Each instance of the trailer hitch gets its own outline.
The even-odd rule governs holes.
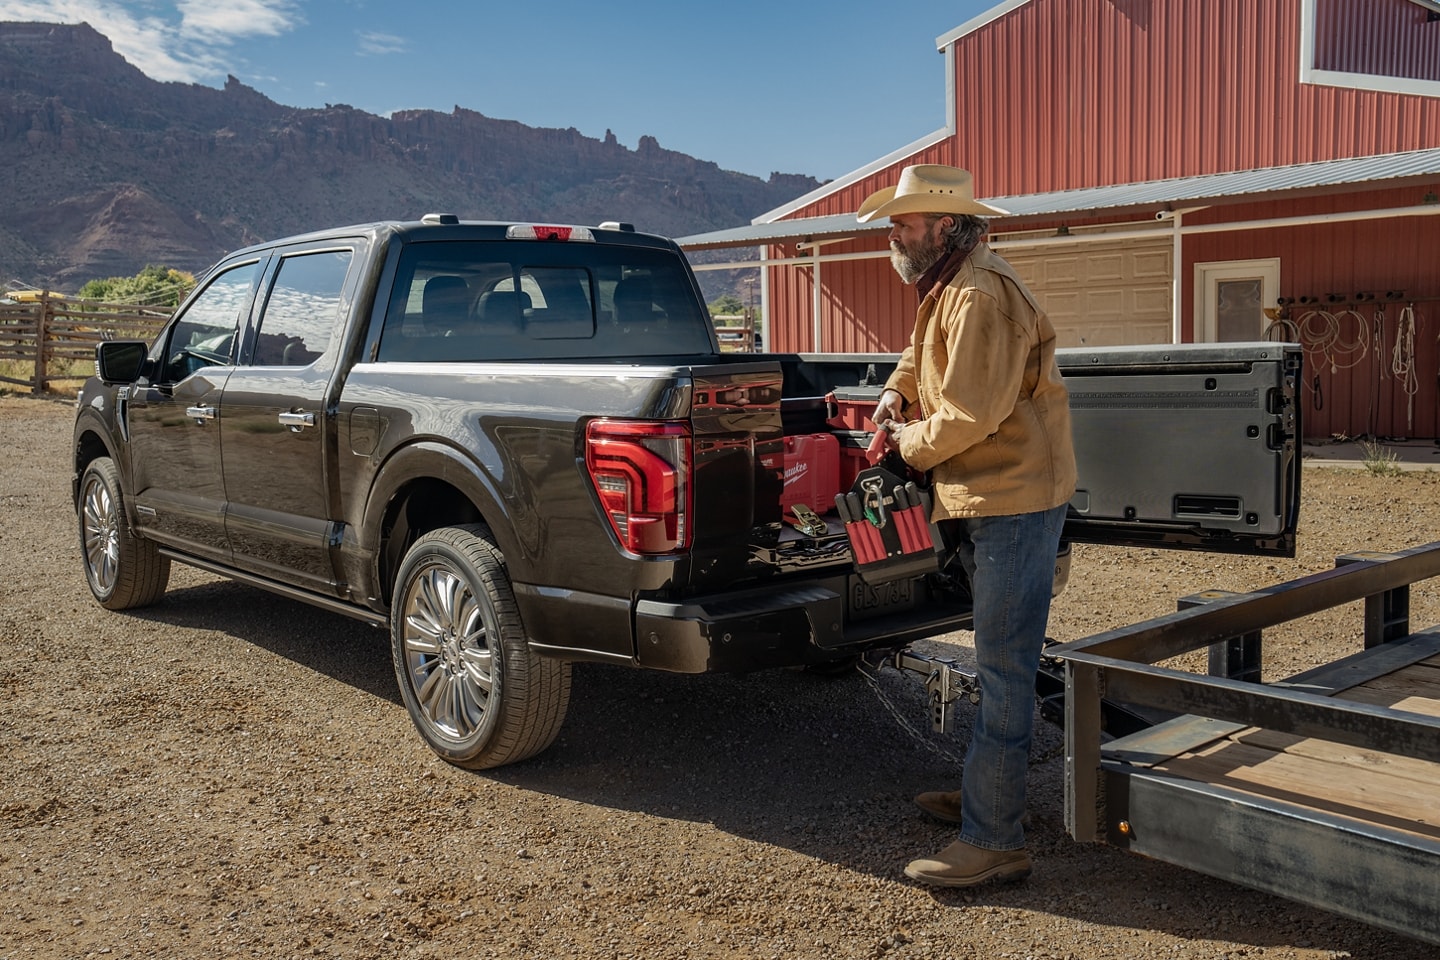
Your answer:
[[[916,673],[925,677],[925,685],[929,698],[932,732],[948,734],[953,719],[955,703],[964,697],[972,704],[978,704],[981,696],[978,679],[974,671],[949,658],[936,657],[915,653],[909,650],[899,650],[888,655],[881,665],[887,665],[899,670]]]
[[[929,700],[932,732],[949,733],[956,703],[964,699],[977,706],[982,699],[977,672],[953,659],[919,654],[907,649],[887,651],[877,659],[874,653],[864,658],[877,667],[889,667],[923,676]],[[1062,728],[1065,720],[1065,673],[1063,659],[1047,652],[1042,652],[1035,680],[1035,696],[1041,718]],[[1170,716],[1157,711],[1146,711],[1106,699],[1101,700],[1101,729],[1111,736],[1124,736],[1153,726]],[[1046,649],[1058,644],[1051,638],[1045,638]]]

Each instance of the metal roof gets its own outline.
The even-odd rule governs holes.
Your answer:
[[[1108,215],[1134,210],[1151,210],[1199,202],[1214,202],[1256,197],[1261,195],[1347,186],[1390,186],[1400,181],[1440,177],[1440,148],[1343,159],[1295,165],[1038,194],[982,198],[985,202],[1009,211],[1009,216],[993,218],[996,223],[1010,227],[1018,221],[1078,213]],[[781,242],[831,240],[888,232],[889,220],[860,224],[852,213],[753,224],[681,238],[676,241],[686,249],[713,249]]]

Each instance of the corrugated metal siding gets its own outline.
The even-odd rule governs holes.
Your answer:
[[[956,43],[957,136],[983,195],[1028,193],[1255,168],[1440,146],[1440,98],[1299,84],[1300,0],[1170,0],[1154,3],[1122,0],[1035,0]],[[1346,1],[1356,9],[1411,5],[1401,0]],[[1374,32],[1371,45],[1389,43],[1391,34]],[[1414,31],[1396,18],[1388,29]]]
[[[1323,70],[1399,77],[1440,82],[1440,21],[1429,21],[1425,10],[1408,0],[1317,0],[1315,67]]]
[[[782,323],[773,323],[767,348],[780,352],[874,352],[899,351],[908,340],[916,306],[915,292],[901,283],[887,259],[821,263],[822,307],[822,343],[813,344],[813,267],[789,266],[769,269],[771,316],[788,318]],[[860,248],[852,243],[826,246],[825,254],[852,252]],[[771,249],[770,256],[795,256],[794,247]]]
[[[1248,170],[1440,147],[1440,98],[1299,84],[1300,0],[1033,0],[956,42],[957,134],[903,162],[950,162],[972,170],[981,197],[1027,194]],[[1399,303],[1385,307],[1386,358],[1373,351],[1347,370],[1310,345],[1304,392],[1306,435],[1437,436],[1440,432],[1440,281],[1432,252],[1440,247],[1440,216],[1186,237],[1182,277],[1184,327],[1193,332],[1194,263],[1280,257],[1283,296],[1403,289],[1415,300],[1417,393],[1410,399],[1391,370]],[[886,259],[823,264],[822,351],[899,350],[908,338],[915,292],[899,283]],[[1408,50],[1394,30],[1414,28],[1406,0],[1319,0],[1320,31],[1365,20],[1372,32],[1319,47],[1320,69],[1359,71],[1378,50]],[[810,268],[781,267],[768,271],[773,350],[813,351]],[[1425,190],[1411,189],[1225,208],[1224,216],[1247,220],[1347,209],[1401,207],[1417,203]],[[897,169],[883,170],[791,214],[796,218],[853,212],[868,193],[894,182]],[[1417,54],[1400,53],[1397,65],[1424,80],[1440,63],[1430,45]],[[1219,207],[1185,220],[1198,223],[1222,214]],[[1421,33],[1440,35],[1440,23],[1421,23]],[[772,248],[771,257],[795,256],[790,246]],[[857,246],[826,245],[827,255]],[[1360,309],[1374,325],[1374,303]]]
[[[1440,247],[1440,216],[1308,226],[1238,233],[1192,235],[1186,238],[1182,301],[1188,312],[1194,300],[1194,263],[1279,257],[1281,261],[1280,296],[1293,299],[1308,297],[1320,302],[1290,306],[1291,319],[1299,321],[1312,309],[1340,313],[1354,308],[1365,321],[1366,353],[1344,349],[1359,336],[1359,321],[1348,313],[1332,325],[1323,315],[1310,316],[1301,331],[1307,348],[1303,395],[1305,435],[1316,439],[1333,436],[1440,437],[1440,279],[1433,252]],[[1416,372],[1413,402],[1393,371],[1401,307],[1414,303],[1414,353],[1401,352],[1401,360],[1410,359]],[[1321,212],[1323,201],[1248,205],[1234,215],[1248,220]],[[1368,205],[1397,207],[1416,202],[1413,191],[1389,191],[1367,197]],[[1382,337],[1377,351],[1374,331],[1377,305],[1383,307]],[[1402,298],[1386,302],[1387,291],[1404,291]],[[1326,331],[1333,333],[1337,341],[1325,349]],[[1376,301],[1357,300],[1361,292],[1376,296]]]
[[[1034,0],[955,42],[957,135],[906,161],[953,163],[972,170],[980,196],[1026,194],[1242,170],[1440,147],[1440,98],[1300,84],[1300,0]],[[1362,49],[1385,65],[1395,53],[1396,65],[1421,77],[1440,72],[1440,24],[1423,23],[1424,11],[1405,0],[1320,0],[1319,12],[1338,24],[1366,23],[1366,43],[1345,41],[1339,49],[1356,58]],[[792,214],[811,217],[854,210],[869,192],[894,182],[894,169],[863,179]]]

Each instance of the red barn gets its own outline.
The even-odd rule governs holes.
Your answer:
[[[687,250],[758,247],[767,350],[803,352],[871,352],[901,350],[913,319],[914,291],[901,285],[888,263],[887,223],[858,225],[853,212],[871,191],[894,183],[903,165],[932,162],[963,166],[974,173],[978,197],[1010,213],[992,222],[991,243],[1018,268],[1052,317],[1064,346],[1298,338],[1306,347],[1304,398],[1307,436],[1440,437],[1440,0],[1009,0],[936,39],[947,65],[947,126],[740,228],[681,239]]]

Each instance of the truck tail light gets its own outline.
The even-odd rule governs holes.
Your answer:
[[[601,418],[590,422],[586,431],[585,459],[587,469],[609,523],[624,548],[642,556],[677,552],[688,546],[689,481],[692,445],[689,425],[683,422],[614,420]]]

